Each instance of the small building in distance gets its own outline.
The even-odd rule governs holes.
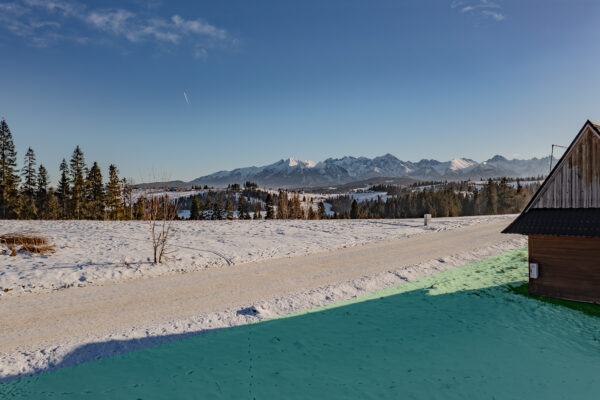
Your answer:
[[[600,125],[587,121],[539,189],[519,217],[502,232],[528,235],[529,243],[529,294],[600,304]]]

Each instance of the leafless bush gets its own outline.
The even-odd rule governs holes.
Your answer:
[[[0,244],[6,246],[10,251],[10,256],[16,256],[18,251],[25,251],[31,253],[43,254],[54,253],[55,251],[55,246],[49,244],[48,239],[42,236],[33,235],[25,233],[9,233],[7,234],[0,235]]]
[[[146,200],[147,212],[150,224],[152,237],[153,255],[153,260],[154,264],[161,263],[165,254],[172,229],[172,224],[177,216],[177,200],[171,201],[166,193],[164,196],[151,196]]]

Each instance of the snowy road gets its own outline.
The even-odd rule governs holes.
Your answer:
[[[170,322],[176,325],[170,332],[163,329],[164,335],[182,330],[176,326],[198,317],[225,310],[237,310],[268,299],[283,298],[287,295],[304,292],[383,273],[401,268],[440,259],[455,254],[476,253],[477,249],[506,245],[498,248],[504,251],[524,245],[523,239],[498,233],[508,224],[506,220],[473,225],[458,229],[428,233],[406,238],[297,257],[277,259],[237,265],[226,268],[214,269],[104,285],[73,288],[67,290],[3,298],[0,304],[0,377],[48,367],[43,355],[48,359],[48,349],[56,349],[65,344],[78,345],[104,339],[120,339],[128,336],[122,332],[137,332],[141,329]],[[415,276],[433,273],[444,268],[439,266],[432,270],[412,271]],[[401,277],[399,282],[411,279],[411,271],[407,269],[407,277]],[[14,358],[14,354],[29,355],[27,359]],[[237,325],[241,321],[229,321],[228,325]],[[157,333],[146,331],[148,335]]]

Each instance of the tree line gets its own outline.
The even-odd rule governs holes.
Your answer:
[[[239,219],[247,220],[252,219],[327,219],[324,203],[320,202],[315,210],[310,199],[301,199],[299,193],[292,193],[282,190],[277,193],[273,193],[259,189],[255,183],[247,182],[243,188],[238,184],[231,185],[224,191],[215,191],[209,190],[186,199],[183,199],[179,206],[183,209],[188,209],[189,206],[191,220],[208,220]]]
[[[30,146],[24,157],[22,170],[18,169],[16,152],[11,130],[4,119],[0,123],[0,219],[74,219],[115,220],[131,218],[131,201],[131,188],[125,179],[119,179],[117,166],[110,164],[108,174],[108,184],[104,184],[101,169],[96,161],[88,168],[85,162],[84,154],[80,147],[76,146],[68,163],[64,158],[59,166],[60,176],[56,189],[50,186],[50,179],[46,168],[41,163],[38,167],[34,150]]]
[[[418,218],[430,213],[433,217],[445,217],[502,214],[517,213],[521,212],[538,188],[540,184],[522,185],[518,179],[515,187],[511,186],[507,178],[503,178],[498,181],[490,179],[479,190],[467,182],[447,183],[443,189],[437,190],[432,188],[418,191],[404,189],[400,194],[396,189],[387,192],[395,193],[384,201],[381,197],[375,199],[359,202],[349,196],[344,196],[328,199],[334,213],[333,218]],[[381,190],[386,188],[382,186],[376,189]]]

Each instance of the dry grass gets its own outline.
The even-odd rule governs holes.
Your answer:
[[[0,235],[0,244],[6,246],[10,251],[10,256],[16,256],[18,251],[24,251],[29,253],[46,254],[55,252],[55,246],[48,243],[48,239],[42,236],[35,235],[24,233],[9,233],[7,234]]]

